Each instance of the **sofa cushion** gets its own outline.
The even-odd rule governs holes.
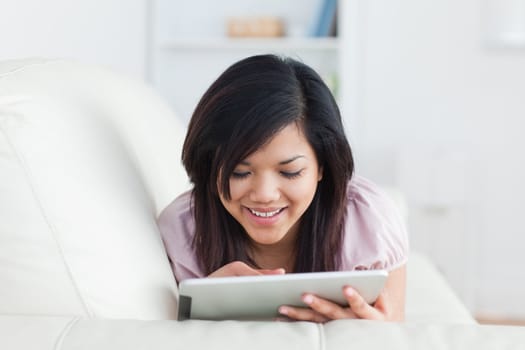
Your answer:
[[[175,318],[176,288],[155,221],[156,215],[173,198],[188,187],[186,177],[178,160],[184,129],[170,109],[147,87],[104,70],[71,62],[30,60],[0,63],[0,282],[0,314],[21,314],[74,315],[119,318],[154,319]]]
[[[476,322],[466,307],[441,274],[433,264],[423,255],[414,252],[410,256],[407,265],[407,284],[406,297],[405,320],[410,323],[431,322],[439,322],[458,323],[475,324]]]
[[[0,315],[0,341],[4,349],[15,350],[68,350],[89,349],[106,350],[170,349],[208,349],[213,348],[233,350],[256,349],[284,349],[319,350],[353,349],[368,350],[445,349],[522,349],[525,342],[525,327],[483,326],[472,324],[442,323],[438,322],[426,323],[394,323],[364,320],[344,320],[332,321],[324,325],[305,322],[286,322],[206,321],[188,321],[180,322],[169,320],[155,321],[84,319],[60,317],[5,316]]]

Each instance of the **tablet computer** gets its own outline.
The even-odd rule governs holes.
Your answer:
[[[179,300],[178,319],[231,320],[257,320],[272,319],[279,316],[278,309],[281,305],[307,307],[301,299],[302,294],[307,292],[343,305],[348,305],[342,291],[343,286],[350,285],[370,304],[374,302],[383,288],[388,272],[384,270],[360,270],[358,271],[348,271],[301,273],[278,275],[267,275],[187,279],[179,282]]]

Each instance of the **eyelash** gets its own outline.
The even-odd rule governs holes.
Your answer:
[[[247,172],[239,173],[237,172],[233,172],[231,176],[234,178],[241,179],[245,178],[251,173]]]
[[[289,179],[293,179],[299,177],[302,173],[302,169],[298,171],[290,173],[291,172],[281,172],[281,174],[285,177]]]
[[[303,169],[299,170],[300,171],[289,173],[291,172],[287,172],[281,171],[280,173],[281,175],[288,179],[293,179],[299,177],[302,173]],[[250,175],[250,172],[233,172],[232,175],[233,178],[239,179],[243,179]]]

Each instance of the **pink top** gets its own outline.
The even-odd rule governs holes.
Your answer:
[[[341,270],[374,269],[381,269],[392,270],[406,263],[408,255],[408,237],[403,221],[393,201],[388,197],[375,185],[362,177],[354,176],[349,183],[347,191],[348,202],[344,241],[344,247],[341,252],[342,256],[342,263]],[[204,277],[203,273],[199,267],[194,253],[191,244],[195,229],[195,225],[190,204],[191,192],[185,192],[171,203],[159,216],[158,224],[177,282],[189,278]]]

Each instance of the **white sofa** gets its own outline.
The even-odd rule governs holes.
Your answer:
[[[156,216],[176,195],[189,186],[179,160],[184,128],[170,109],[150,88],[101,68],[67,61],[30,59],[0,62],[0,349],[62,349],[194,349],[207,348],[250,349],[408,349],[504,349],[525,349],[525,327],[479,326],[432,265],[422,256],[413,253],[409,261],[406,322],[397,324],[358,320],[333,321],[326,324],[273,322],[207,321],[176,321],[177,290],[155,222]]]

